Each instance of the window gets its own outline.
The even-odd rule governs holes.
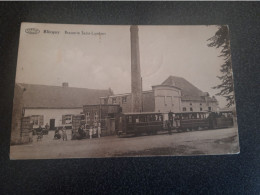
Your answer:
[[[112,104],[116,104],[116,98],[112,98]]]
[[[108,104],[108,98],[104,98],[104,103],[105,105]]]
[[[190,106],[192,106],[192,103],[190,103]]]
[[[88,112],[86,115],[86,122],[89,122],[90,120],[90,116]]]
[[[43,115],[32,115],[30,118],[30,123],[32,123],[34,125],[38,126],[39,125],[43,125]]]
[[[211,107],[208,107],[208,110],[211,111]]]
[[[155,115],[155,120],[158,121],[162,121],[162,116],[160,115]]]
[[[128,122],[131,123],[132,123],[132,116],[129,116],[128,118]]]
[[[200,108],[200,111],[202,111],[202,108]]]
[[[197,117],[197,115],[195,114],[191,114],[190,117],[192,119],[196,119]]]
[[[85,116],[86,118],[86,119],[87,124],[90,120],[90,112],[87,112]]]
[[[81,120],[85,120],[85,118],[84,114],[81,114]]]
[[[95,112],[94,115],[94,121],[98,121],[99,117],[98,112]]]
[[[31,117],[31,123],[33,123],[33,125],[38,125],[39,124],[39,120],[38,115],[34,115],[32,116]]]
[[[151,121],[155,121],[156,119],[155,115],[150,115],[149,121],[150,120]]]
[[[146,117],[141,115],[139,118],[140,120],[140,122],[146,122]]]
[[[62,124],[72,124],[72,115],[63,115],[62,118]]]
[[[183,107],[183,111],[186,111],[186,107]]]
[[[125,97],[122,97],[122,103],[126,103],[127,101],[127,96],[123,96]]]
[[[200,103],[200,106],[202,106],[202,103]]]
[[[65,118],[65,120],[71,120],[71,115],[66,115]]]
[[[193,108],[191,106],[190,111],[193,111]]]

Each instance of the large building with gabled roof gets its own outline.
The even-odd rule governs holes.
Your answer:
[[[142,92],[142,109],[140,109],[140,112],[160,112],[164,113],[173,112],[188,112],[211,111],[217,111],[218,103],[214,96],[210,97],[209,93],[202,91],[185,79],[181,77],[170,76],[164,81],[158,85],[152,86],[152,90]],[[121,106],[124,113],[131,112],[132,94],[128,93],[126,94],[119,94],[103,97],[101,97],[101,104],[117,104]]]
[[[210,96],[208,92],[204,92],[199,89],[184,78],[175,76],[169,76],[163,83],[162,81],[162,85],[168,85],[177,87],[181,89],[181,107],[180,111],[184,112],[187,111],[191,112],[208,111],[216,111],[218,106],[218,102],[214,96],[210,97]]]

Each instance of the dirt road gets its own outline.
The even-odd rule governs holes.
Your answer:
[[[45,135],[42,141],[37,142],[35,138],[33,143],[24,145],[19,145],[11,146],[10,151],[10,159],[39,159],[72,158],[86,158],[109,157],[136,156],[167,155],[193,155],[216,154],[238,153],[239,151],[237,128],[229,128],[227,129],[209,130],[178,133],[172,133],[172,135],[161,133],[157,135],[121,138],[114,136],[104,137],[92,139],[76,140],[72,140],[68,139],[68,141],[57,140],[53,140],[53,132],[50,132],[49,135]]]

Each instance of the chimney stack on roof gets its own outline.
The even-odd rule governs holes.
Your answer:
[[[63,82],[62,85],[62,87],[69,87],[69,86],[68,82]]]

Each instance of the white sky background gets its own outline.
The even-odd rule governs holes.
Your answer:
[[[22,83],[52,85],[61,86],[62,82],[68,82],[70,87],[77,87],[97,89],[108,89],[110,86],[115,93],[129,93],[131,90],[131,63],[130,40],[130,26],[105,26],[83,25],[68,25],[46,24],[23,23],[21,30],[17,69],[16,82]],[[143,90],[150,90],[152,85],[156,85],[160,84],[171,75],[182,77],[190,82],[203,91],[209,92],[211,96],[216,94],[218,91],[211,88],[221,82],[216,76],[220,74],[220,67],[224,60],[219,57],[220,53],[220,49],[211,48],[207,46],[208,42],[207,39],[213,36],[217,30],[217,26],[139,26],[139,39],[140,55],[141,73],[143,80]],[[82,31],[107,33],[104,35],[70,35],[64,34],[65,29],[67,31]],[[39,28],[40,34],[28,34],[24,31],[28,28]],[[43,34],[43,30],[60,31],[59,35],[47,34]],[[217,96],[221,108],[226,105],[225,99]]]

